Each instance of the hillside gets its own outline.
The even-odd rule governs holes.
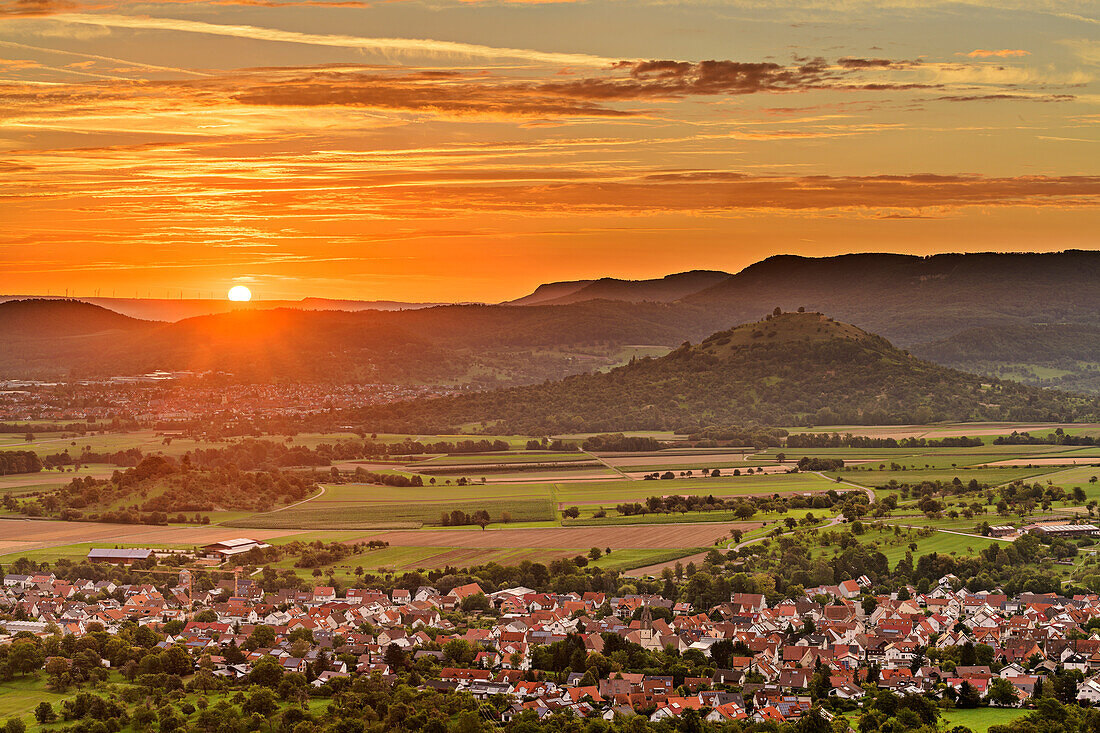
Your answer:
[[[307,302],[325,310],[233,308],[226,312],[169,323],[145,323],[84,304],[56,299],[27,306],[0,304],[0,335],[8,333],[8,348],[0,351],[0,375],[21,377],[98,376],[141,373],[155,369],[216,369],[244,379],[421,382],[482,388],[529,384],[623,364],[636,351],[629,346],[673,346],[686,340],[697,341],[731,324],[753,320],[777,306],[822,311],[904,347],[946,340],[967,327],[998,331],[1049,323],[1088,327],[1100,321],[1100,252],[1070,252],[1046,254],[956,254],[927,257],[870,253],[826,258],[772,257],[726,278],[723,273],[696,272],[637,282],[610,279],[547,284],[514,305],[450,305],[401,310],[353,310],[348,301]],[[921,355],[946,364],[1019,379],[1046,379],[1066,374],[1011,368],[1020,361],[1010,353],[963,361],[931,347]],[[22,307],[36,309],[38,320],[4,316]],[[725,279],[669,303],[664,300],[718,278]],[[1084,390],[1088,381],[1045,382]],[[65,310],[84,307],[80,315]]]
[[[822,258],[774,256],[748,267],[719,284],[683,299],[682,303],[701,307],[732,322],[744,321],[777,305],[789,310],[800,306],[828,313],[906,346],[945,338],[958,332],[961,326],[981,327],[1058,322],[1093,324],[1100,315],[1100,290],[1094,286],[1100,276],[1100,251],[1069,251],[1058,253],[996,253],[944,254],[927,257],[890,254],[855,254]]]
[[[624,280],[613,278],[603,278],[589,282],[578,288],[562,288],[563,292],[555,296],[542,298],[539,302],[543,304],[570,304],[599,299],[630,302],[673,302],[706,289],[728,279],[729,273],[717,271],[696,270],[687,272],[672,274],[659,279],[641,280]],[[541,286],[528,299],[538,294],[545,286]],[[570,283],[555,283],[556,286],[572,285]],[[530,304],[517,301],[513,304]]]
[[[0,368],[4,375],[25,377],[100,376],[144,373],[159,369],[226,372],[246,381],[291,381],[304,380],[460,384],[488,387],[532,383],[620,363],[623,344],[674,344],[680,340],[684,328],[706,319],[703,310],[673,307],[665,304],[633,304],[610,301],[595,301],[575,306],[446,306],[401,312],[269,310],[243,309],[171,323],[144,323],[139,331],[118,330],[76,337],[16,339],[0,355]],[[56,310],[68,313],[69,303],[45,299],[34,306],[45,313]]]
[[[969,371],[1014,379],[1028,383],[1083,392],[1100,393],[1100,327],[1069,324],[1025,325],[967,329],[946,339],[915,346],[912,351],[920,357]]]
[[[503,303],[501,305],[534,305],[543,304],[573,294],[595,281],[592,280],[579,280],[575,281],[563,281],[540,284],[532,293],[517,299]]]
[[[30,338],[37,339],[70,337],[112,331],[128,331],[145,328],[153,324],[123,315],[99,306],[71,299],[46,300],[42,299],[9,300],[0,304],[0,338]]]
[[[535,386],[409,403],[371,410],[364,415],[379,422],[378,429],[402,428],[414,430],[492,421],[507,430],[526,433],[688,428],[711,425],[897,424],[949,420],[1070,420],[1100,414],[1100,407],[1095,400],[972,375],[916,359],[880,337],[816,313],[787,313],[713,334],[698,345],[685,344],[664,358],[637,360],[607,373],[576,376]]]

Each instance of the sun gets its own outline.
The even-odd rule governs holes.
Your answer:
[[[228,292],[228,296],[229,301],[246,302],[251,299],[252,295],[251,291],[246,287],[242,285],[238,285],[231,288]]]

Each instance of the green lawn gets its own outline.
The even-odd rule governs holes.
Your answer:
[[[1029,711],[1011,708],[981,708],[947,710],[941,715],[947,728],[961,725],[970,729],[975,733],[985,733],[990,726],[1005,724],[1028,713]]]
[[[74,689],[64,693],[53,692],[46,687],[46,674],[39,672],[37,676],[17,677],[11,681],[0,683],[0,720],[4,721],[13,717],[20,717],[27,726],[27,729],[33,731],[54,729],[56,725],[46,728],[38,725],[33,716],[33,711],[41,701],[48,701],[54,708],[55,712],[60,713],[60,702],[75,696],[78,691]]]
[[[967,556],[975,554],[989,545],[998,543],[998,540],[980,537],[973,537],[937,531],[929,537],[924,538],[918,537],[917,530],[912,530],[902,527],[900,536],[893,534],[893,527],[888,527],[884,533],[869,528],[858,539],[865,544],[884,554],[892,567],[910,551],[908,545],[913,542],[918,547],[913,553],[914,559],[933,552],[950,555]],[[840,548],[833,547],[822,548],[822,554],[830,556]],[[897,522],[904,523],[905,519]]]

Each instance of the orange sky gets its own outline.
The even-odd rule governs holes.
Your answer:
[[[1096,4],[1085,0],[930,2],[842,0],[836,2],[599,0],[564,2],[405,0],[386,2],[0,0],[0,292],[221,297],[232,284],[246,283],[259,298],[333,297],[366,299],[491,301],[520,296],[543,281],[603,276],[648,277],[695,268],[735,270],[774,253],[825,255],[851,251],[1049,250],[1097,247],[1100,151]]]

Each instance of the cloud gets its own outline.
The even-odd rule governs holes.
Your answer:
[[[50,15],[74,9],[77,7],[76,3],[66,0],[0,0],[0,17],[34,17]]]
[[[551,117],[564,116],[623,117],[639,113],[600,106],[589,99],[578,99],[526,83],[490,78],[457,78],[452,74],[441,75],[416,72],[408,74],[333,73],[321,72],[284,80],[269,80],[243,84],[244,88],[231,94],[231,98],[241,104],[302,107],[329,106],[348,106],[381,109],[402,109],[454,114]]]
[[[1054,102],[1066,102],[1075,100],[1077,96],[1069,94],[1030,95],[1026,94],[997,93],[989,94],[963,95],[950,95],[937,97],[932,101],[964,102],[985,101],[1019,101],[1049,103]]]
[[[875,58],[870,59],[845,57],[838,60],[837,64],[843,68],[856,69],[862,69],[907,67],[912,64],[908,62],[896,61],[887,59]]]
[[[266,67],[219,73],[193,72],[200,79],[146,79],[140,84],[116,83],[34,86],[0,85],[1,117],[31,117],[40,121],[45,114],[76,125],[86,112],[98,108],[103,112],[143,109],[142,123],[128,121],[127,125],[152,124],[151,130],[206,135],[213,126],[178,122],[184,114],[236,115],[228,109],[234,105],[258,107],[345,107],[414,112],[449,117],[475,115],[505,118],[547,119],[576,117],[621,118],[651,116],[657,111],[642,103],[712,95],[740,95],[820,89],[898,89],[924,85],[858,82],[881,68],[851,70],[832,66],[821,59],[806,59],[790,64],[709,60],[697,63],[671,60],[620,61],[598,74],[575,78],[546,75],[543,81],[489,70],[413,69],[353,64],[310,67]],[[814,138],[856,133],[850,130],[791,130],[745,135],[740,139]],[[120,59],[73,53],[79,57],[130,64]],[[167,67],[133,64],[153,70],[168,71]],[[161,127],[167,119],[178,120],[175,126]]]
[[[73,0],[0,0],[0,17],[9,16],[39,17],[75,11],[99,10],[107,8],[125,8],[127,3],[122,0],[101,0],[93,2],[77,2]],[[299,7],[367,8],[372,4],[363,0],[154,0],[157,5],[228,5],[262,7]]]
[[[976,49],[967,53],[957,53],[956,55],[972,58],[1005,58],[1022,57],[1032,55],[1029,51],[1017,49],[1002,49],[996,50]]]
[[[137,17],[107,14],[84,14],[64,13],[51,16],[53,21],[120,29],[156,30],[224,36],[264,41],[355,49],[390,57],[443,57],[486,60],[499,62],[519,60],[548,65],[606,66],[615,60],[592,55],[548,52],[529,49],[505,48],[430,39],[390,38],[372,38],[342,35],[315,34],[246,25],[226,25],[171,18]]]
[[[783,65],[773,62],[742,62],[726,60],[709,60],[696,63],[670,60],[624,61],[615,64],[614,69],[627,72],[628,78],[616,77],[587,78],[562,82],[548,82],[540,85],[539,90],[576,98],[603,100],[675,97],[691,95],[742,94],[789,91],[821,87],[839,79],[823,59],[812,59],[799,64]]]
[[[439,206],[451,201],[474,209],[540,211],[570,210],[579,213],[618,211],[656,214],[675,211],[700,213],[785,211],[872,210],[883,214],[898,210],[949,209],[977,206],[1097,207],[1100,203],[1100,177],[1061,177],[1031,176],[1000,178],[923,174],[911,175],[764,177],[726,171],[690,171],[652,174],[628,181],[565,182],[552,186],[443,187],[432,190]]]
[[[241,106],[251,106],[264,124],[294,129],[313,122],[323,128],[335,122],[274,112],[274,108],[333,108],[332,115],[342,114],[337,108],[352,107],[454,118],[474,115],[497,118],[622,118],[643,116],[644,110],[617,109],[594,100],[546,91],[536,84],[502,76],[428,70],[394,70],[351,71],[346,69],[290,70],[263,69],[190,79],[165,79],[104,81],[96,84],[34,84],[0,83],[0,119],[19,119],[57,129],[58,124],[79,125],[85,117],[107,129],[105,120],[114,117],[121,123],[167,134],[221,135],[223,119],[236,131],[249,123],[241,118]],[[253,133],[273,134],[276,128],[252,128]]]
[[[1080,61],[1085,64],[1092,66],[1100,66],[1100,41],[1088,39],[1067,39],[1056,42],[1061,45],[1067,47],[1076,57]]]

